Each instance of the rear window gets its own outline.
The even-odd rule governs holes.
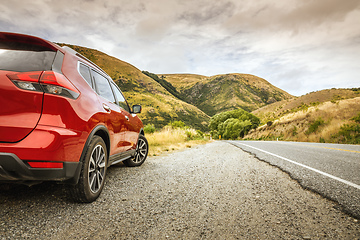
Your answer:
[[[14,71],[18,72],[39,71],[51,70],[55,57],[57,51],[50,51],[42,46],[35,45],[31,44],[21,43],[17,43],[5,41],[0,41],[0,70]]]
[[[79,71],[82,76],[88,83],[92,88],[92,83],[91,79],[90,70],[88,67],[83,64],[80,63],[79,66]]]
[[[116,103],[113,93],[109,84],[109,81],[103,76],[97,72],[93,70],[91,70],[96,86],[98,94],[111,102]]]

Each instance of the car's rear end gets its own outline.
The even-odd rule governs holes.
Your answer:
[[[72,107],[78,105],[77,101],[81,93],[68,78],[62,73],[62,66],[65,54],[63,50],[57,45],[39,38],[17,34],[0,32],[0,181],[31,181],[54,180],[65,180],[73,177],[78,168],[78,163],[87,135],[82,131],[65,126],[67,122],[76,122]]]

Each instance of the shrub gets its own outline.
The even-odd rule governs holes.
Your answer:
[[[291,110],[291,112],[304,111],[304,112],[308,110],[309,107],[310,106],[302,102],[298,107]]]
[[[148,134],[156,132],[154,131],[156,130],[154,125],[152,124],[147,124],[144,128],[144,132]]]
[[[194,136],[193,138],[193,133],[190,131],[188,130],[185,132],[186,136],[186,140],[193,140]]]
[[[170,126],[175,129],[175,128],[179,128],[181,129],[185,128],[185,123],[181,121],[173,121],[169,123],[168,126]]]
[[[204,138],[204,133],[199,130],[196,130],[196,138],[202,138],[200,139]]]
[[[360,144],[360,112],[358,115],[351,119],[352,120],[356,123],[347,124],[343,124],[345,125],[341,126],[340,131],[335,135],[331,137],[333,138],[337,138],[339,143],[356,144]]]
[[[307,131],[306,130],[306,134],[308,134],[308,135],[317,131],[320,126],[324,124],[324,121],[321,117],[319,118],[312,123],[310,125]]]
[[[338,137],[340,143],[355,144],[360,144],[360,124],[344,124],[341,128],[339,132],[335,137]]]
[[[297,128],[295,125],[292,131],[292,136],[296,136],[298,133],[297,132]]]
[[[360,112],[359,114],[351,119],[352,120],[359,124],[360,124]]]
[[[203,140],[204,138],[204,132],[203,134],[200,130],[196,130],[196,131],[193,129],[188,129],[185,131],[186,139],[187,141],[192,140]]]

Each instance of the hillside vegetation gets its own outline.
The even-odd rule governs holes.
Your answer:
[[[252,113],[259,117],[262,121],[262,123],[266,123],[269,121],[273,121],[289,113],[293,113],[301,110],[305,110],[312,106],[316,106],[322,103],[329,101],[335,103],[341,100],[354,98],[360,96],[360,89],[328,89],[315,92],[309,93],[305,95],[281,101],[265,106],[254,111]]]
[[[139,116],[145,125],[150,123],[155,125],[156,128],[161,128],[166,125],[171,121],[179,120],[196,129],[206,131],[210,117],[196,107],[181,100],[174,96],[159,83],[150,77],[144,74],[137,68],[130,64],[96,50],[78,46],[63,44],[59,45],[66,45],[78,52],[93,62],[104,70],[118,85],[128,101],[130,105],[137,104],[141,104],[143,107],[143,111]]]
[[[227,74],[208,77],[199,75],[185,74],[165,74],[161,75],[165,80],[172,84],[183,99],[187,102],[194,105],[210,116],[212,116],[218,113],[241,108],[247,111],[252,111],[265,105],[283,100],[292,98],[293,96],[282,90],[272,85],[264,79],[248,74],[238,74]]]
[[[264,125],[250,132],[245,138],[249,139],[268,140],[283,140],[311,142],[347,143],[360,144],[360,89],[331,89],[308,94],[295,99],[280,102],[264,107],[253,112],[257,116],[259,117]]]

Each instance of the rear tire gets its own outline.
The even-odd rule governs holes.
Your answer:
[[[82,160],[82,166],[78,183],[75,185],[70,186],[70,192],[71,196],[75,201],[80,202],[89,203],[95,201],[99,196],[104,186],[105,179],[107,167],[108,157],[107,149],[105,143],[102,138],[98,136],[94,136],[91,140],[84,157]]]
[[[134,167],[139,166],[143,164],[147,157],[149,148],[147,139],[146,139],[144,135],[139,135],[138,143],[137,144],[136,148],[136,152],[133,158],[128,159],[124,161],[124,164],[129,167]]]

